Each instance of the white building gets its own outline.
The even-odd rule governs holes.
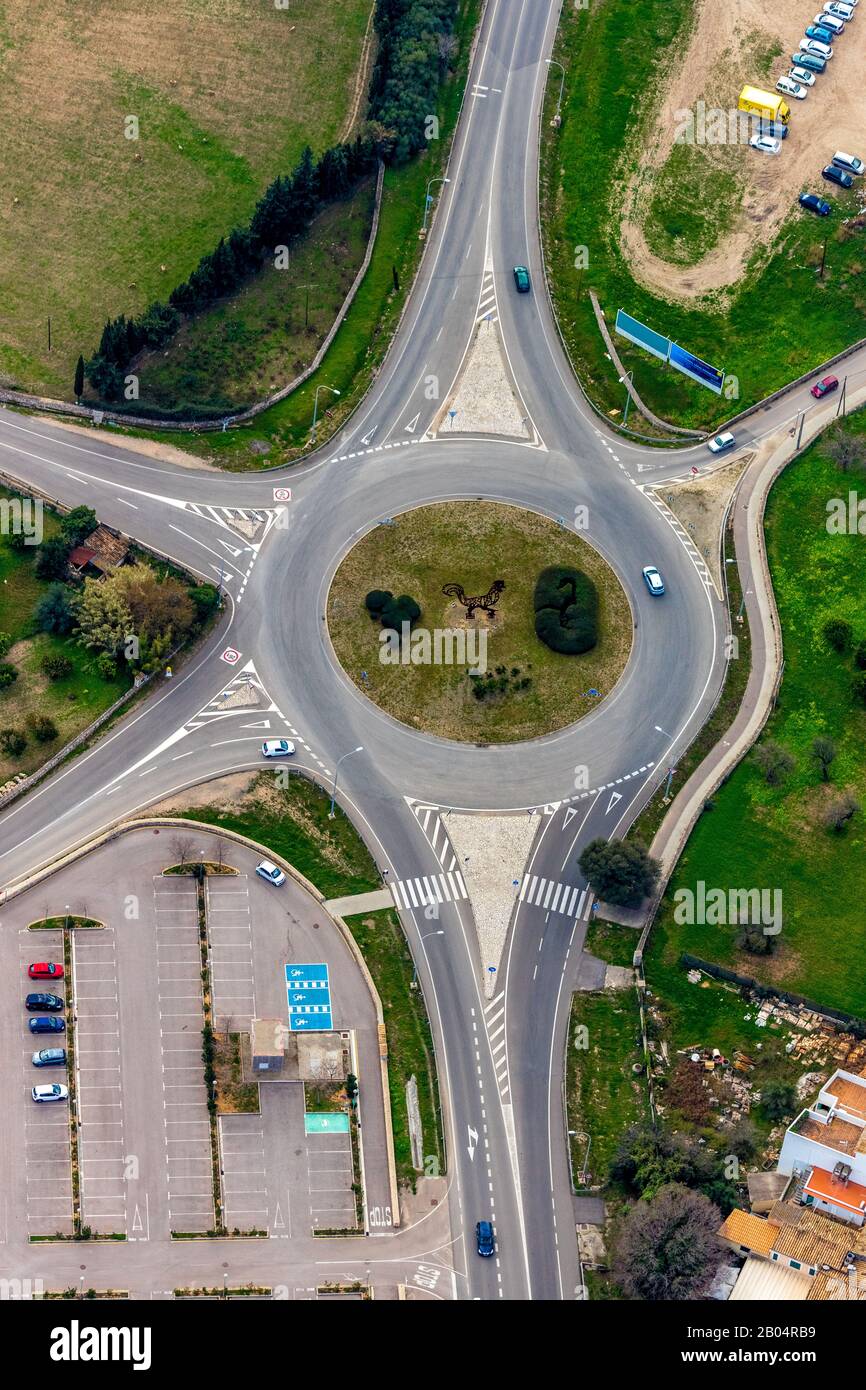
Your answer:
[[[778,1172],[794,1177],[801,1189],[800,1201],[856,1226],[862,1226],[866,1217],[866,1078],[838,1069],[824,1086],[812,1106],[802,1112],[787,1130],[778,1164]]]

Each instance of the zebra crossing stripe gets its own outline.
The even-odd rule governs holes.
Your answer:
[[[557,884],[555,893],[551,903],[551,910],[556,912],[560,896],[563,892],[564,885],[560,884]],[[567,896],[567,889],[564,890]]]
[[[556,912],[568,916],[581,913],[587,896],[587,891],[538,876],[524,875],[518,899],[547,911]]]
[[[412,909],[436,903],[444,903],[468,898],[469,894],[462,876],[459,872],[455,872],[398,880],[390,884],[389,888],[396,907],[400,909]]]

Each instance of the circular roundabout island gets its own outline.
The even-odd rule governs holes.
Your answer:
[[[447,739],[477,744],[518,742],[538,737],[577,722],[609,695],[625,668],[631,648],[633,621],[628,598],[611,568],[586,539],[545,517],[520,507],[484,501],[454,501],[417,507],[370,531],[345,555],[332,580],[327,605],[328,628],[336,657],[356,686],[388,715],[410,727]]]

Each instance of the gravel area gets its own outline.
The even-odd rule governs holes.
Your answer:
[[[479,325],[474,342],[468,354],[454,394],[448,402],[437,423],[437,433],[453,434],[480,433],[523,439],[531,438],[520,399],[511,381],[502,347],[498,324],[484,321]],[[449,415],[450,409],[457,412],[452,421]]]
[[[527,814],[492,816],[453,813],[445,818],[445,825],[469,893],[477,933],[485,996],[490,999],[497,991],[497,977],[511,916],[528,856],[541,819]],[[492,965],[496,967],[496,974],[487,969]]]

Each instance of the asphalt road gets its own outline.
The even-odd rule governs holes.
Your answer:
[[[271,732],[299,740],[299,766],[327,785],[342,754],[364,746],[340,767],[340,797],[380,864],[398,878],[430,872],[437,864],[405,798],[471,809],[538,810],[541,818],[532,871],[582,888],[576,863],[582,845],[598,834],[621,834],[708,714],[722,681],[726,615],[695,558],[643,492],[646,485],[709,464],[703,444],[666,452],[629,443],[607,431],[583,398],[561,349],[543,287],[536,198],[539,112],[560,0],[490,0],[449,169],[419,276],[391,351],[368,397],[336,440],[292,471],[240,477],[166,463],[45,420],[0,410],[0,470],[69,504],[88,503],[106,521],[211,580],[222,579],[228,597],[225,622],[177,677],[151,693],[116,730],[0,816],[0,881],[7,884],[93,831],[161,797],[225,771],[257,766],[261,732],[246,732],[235,714],[220,712],[219,695],[244,671],[261,685]],[[327,589],[341,557],[368,529],[421,503],[477,496],[514,503],[571,523],[576,504],[589,506],[588,538],[614,568],[631,602],[635,638],[621,682],[581,724],[519,747],[458,747],[397,724],[372,706],[338,667],[323,623]],[[458,1291],[475,1298],[571,1299],[580,1283],[560,1099],[565,1024],[585,920],[555,924],[526,903],[516,909],[503,978],[510,1090],[501,1090],[488,1034],[475,932],[465,902],[444,907],[438,937],[416,913],[402,914],[435,1031],[448,1138],[451,1222],[469,1275]],[[533,436],[529,445],[493,439],[430,439],[427,433],[472,340],[485,273],[493,275],[502,337]],[[814,404],[804,386],[737,425],[738,443],[749,444]],[[497,1231],[498,1259],[483,1262],[471,1252],[474,1221],[493,1217]],[[669,591],[662,602],[646,593],[639,571],[650,562],[662,569]],[[517,262],[529,265],[536,293],[517,297],[510,270]],[[261,519],[254,536],[243,535],[232,523],[237,507]],[[241,655],[234,666],[219,660],[229,644]],[[292,487],[291,503],[274,501],[279,486]],[[438,377],[439,400],[429,400],[425,386]]]

